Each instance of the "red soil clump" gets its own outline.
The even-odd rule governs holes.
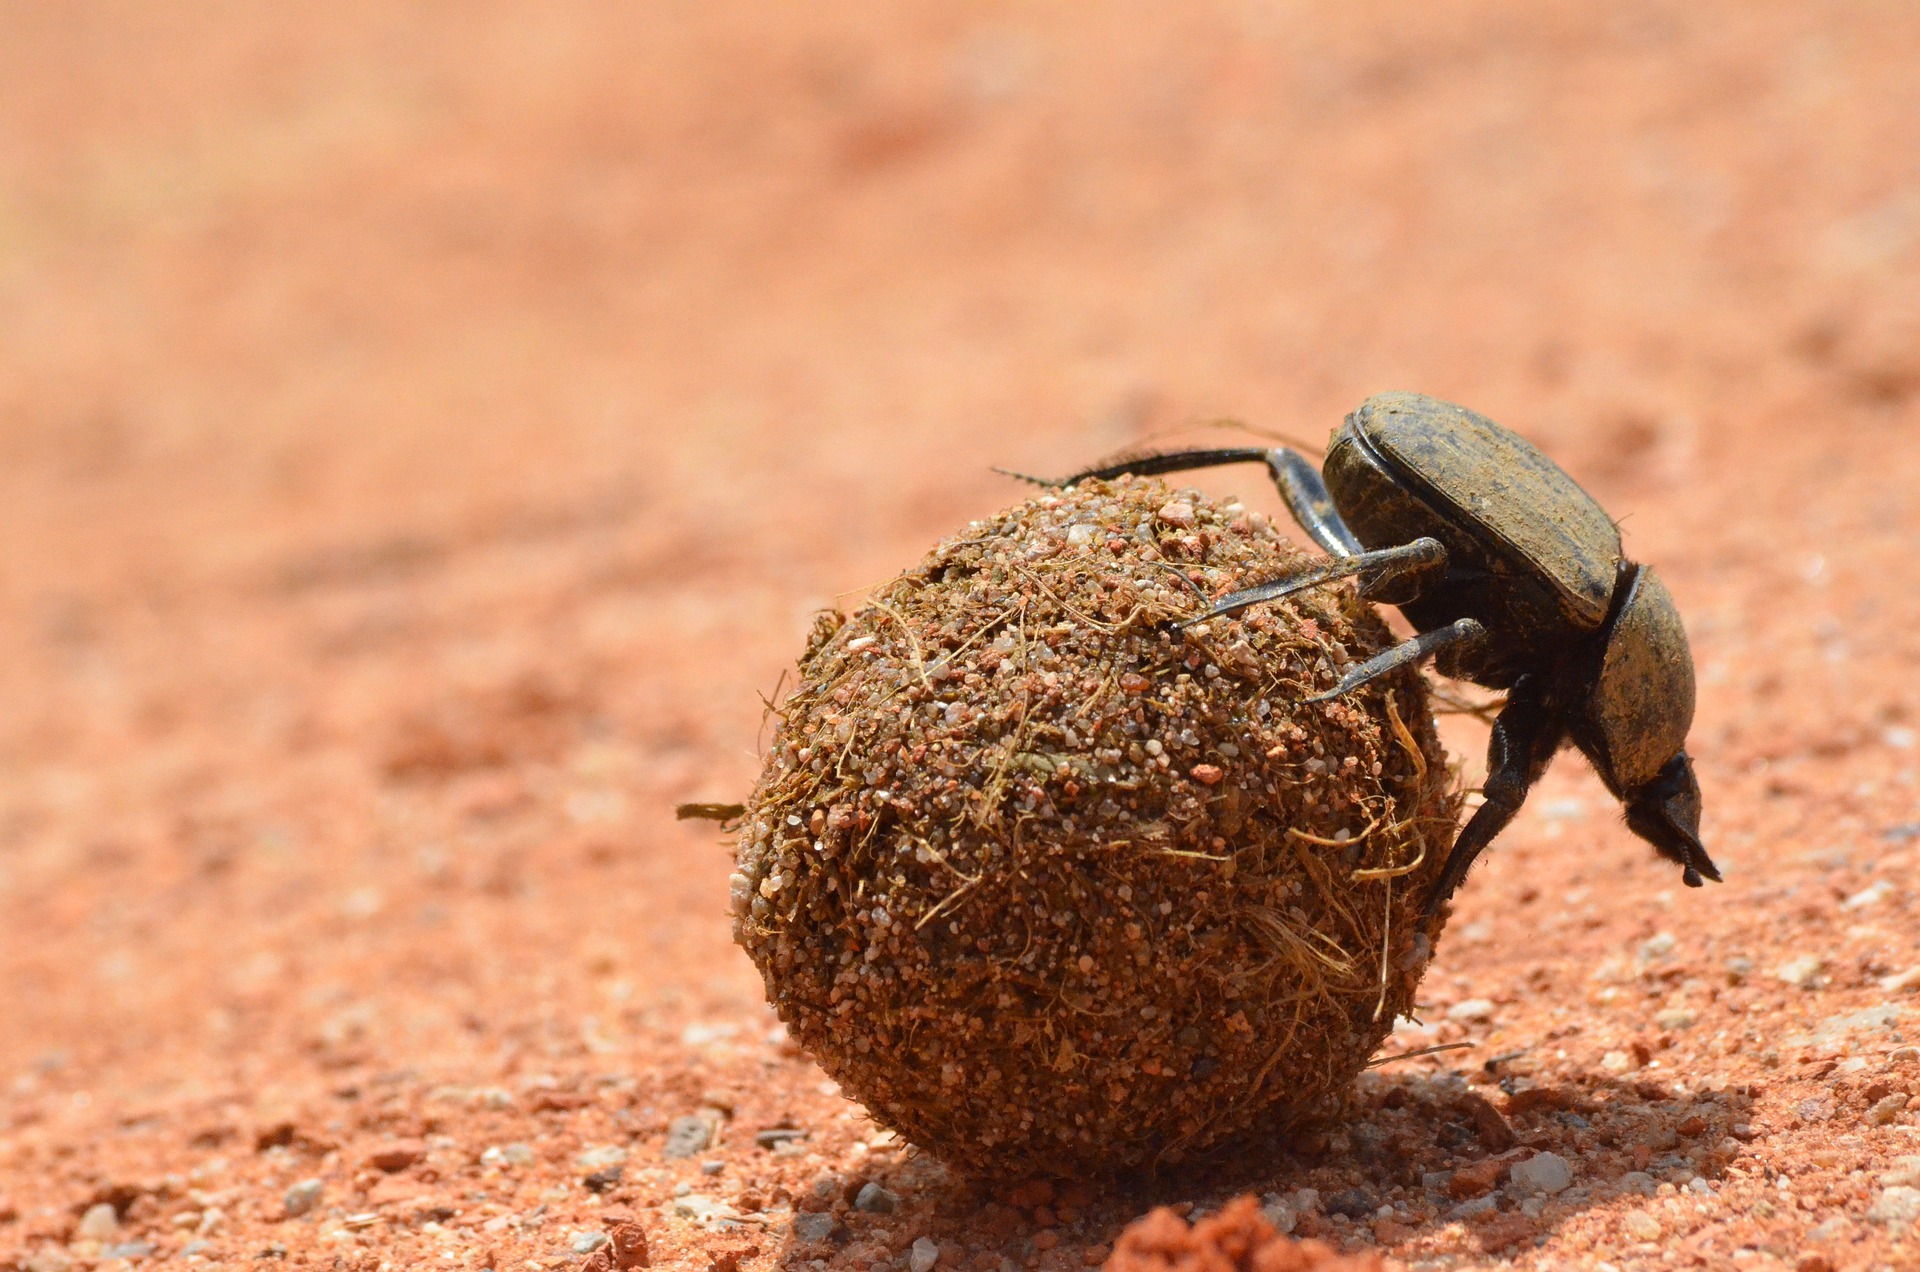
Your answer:
[[[1377,1252],[1343,1255],[1316,1239],[1296,1241],[1278,1232],[1262,1214],[1252,1195],[1234,1200],[1217,1213],[1189,1226],[1171,1207],[1158,1207],[1125,1229],[1105,1267],[1110,1272],[1382,1272],[1387,1265]]]

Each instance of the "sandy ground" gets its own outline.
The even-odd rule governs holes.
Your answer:
[[[1414,1266],[1908,1268],[1920,1261],[1920,958],[1913,879],[1920,855],[1920,569],[1920,9],[1910,5],[1484,3],[1450,5],[956,6],[279,5],[10,7],[0,63],[0,1205],[0,1268],[108,1265],[560,1268],[626,1215],[660,1267],[1057,1268],[1092,1265],[1155,1200],[1208,1211],[1249,1190],[1298,1233]],[[1595,779],[1567,756],[1469,882],[1401,1049],[1460,1039],[1473,1048],[1381,1067],[1342,1120],[1222,1177],[1163,1179],[1152,1191],[962,1183],[877,1130],[784,1041],[727,929],[725,839],[670,819],[675,800],[738,798],[753,782],[764,710],[816,607],[901,569],[937,538],[1019,496],[990,465],[1051,472],[1221,414],[1314,440],[1368,393],[1399,386],[1466,401],[1543,444],[1623,519],[1631,553],[1657,563],[1686,614],[1703,683],[1693,742],[1724,885],[1693,893],[1620,826]],[[1446,733],[1475,778],[1485,730],[1457,716]],[[1277,507],[1252,471],[1202,482]]]

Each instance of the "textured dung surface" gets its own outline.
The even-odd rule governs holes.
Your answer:
[[[770,997],[804,1047],[882,1120],[955,1165],[1106,1174],[1192,1157],[1262,1124],[1281,1124],[1353,1078],[1412,996],[1432,945],[1415,911],[1453,833],[1455,803],[1419,676],[1407,672],[1332,704],[1299,702],[1392,637],[1348,585],[1179,633],[1166,627],[1210,597],[1288,572],[1307,560],[1259,517],[1151,482],[1122,480],[1039,497],[953,537],[846,620],[828,613],[816,628],[741,834],[734,898],[736,935],[763,971]]]

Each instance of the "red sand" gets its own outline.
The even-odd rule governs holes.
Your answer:
[[[1083,1268],[1159,1200],[1212,1209],[1243,1190],[1299,1202],[1295,1234],[1424,1266],[1872,1268],[1920,1262],[1915,874],[1920,872],[1920,503],[1920,7],[1739,2],[958,9],[945,4],[636,6],[581,2],[545,6],[15,7],[0,54],[0,1009],[0,1263],[44,1270],[145,1246],[169,1266],[360,1268],[569,1266],[620,1213],[643,1227],[655,1268],[778,1265]],[[757,772],[762,703],[799,652],[811,608],[895,572],[952,529],[1021,496],[991,464],[1049,473],[1219,414],[1318,439],[1370,391],[1411,387],[1468,403],[1541,442],[1623,521],[1630,552],[1657,564],[1687,617],[1703,682],[1693,744],[1724,884],[1693,893],[1624,830],[1593,776],[1565,757],[1469,881],[1402,1049],[1459,1039],[1473,1048],[1387,1065],[1362,1085],[1351,1119],[1232,1178],[1160,1180],[1153,1194],[969,1190],[875,1131],[780,1039],[727,929],[728,844],[670,805],[742,797]],[[1474,779],[1485,730],[1462,716],[1447,726]],[[1202,481],[1278,506],[1252,469]],[[869,1181],[898,1198],[890,1214],[853,1205]]]

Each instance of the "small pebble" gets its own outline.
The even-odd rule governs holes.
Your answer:
[[[1572,1163],[1557,1153],[1536,1153],[1513,1167],[1511,1174],[1514,1183],[1540,1193],[1556,1193],[1572,1185]]]
[[[481,1153],[481,1161],[483,1165],[493,1166],[505,1164],[517,1166],[530,1164],[533,1159],[533,1152],[530,1146],[522,1142],[514,1142],[505,1145],[491,1146]]]
[[[909,1254],[909,1264],[910,1272],[930,1272],[940,1260],[941,1251],[939,1245],[928,1237],[920,1237],[913,1242]]]
[[[1446,1011],[1446,1019],[1457,1022],[1479,1022],[1491,1019],[1495,1011],[1495,1003],[1482,997],[1460,1001]]]
[[[1920,1188],[1908,1186],[1891,1186],[1882,1190],[1867,1212],[1867,1219],[1898,1231],[1904,1231],[1920,1218]]]
[[[793,1216],[792,1228],[794,1240],[801,1243],[824,1242],[832,1237],[838,1225],[833,1216],[826,1212],[803,1212]]]
[[[673,1211],[676,1216],[692,1219],[704,1227],[724,1229],[736,1227],[739,1214],[734,1207],[723,1201],[697,1194],[690,1193],[676,1198],[673,1203]]]
[[[1643,1242],[1654,1242],[1660,1240],[1664,1233],[1663,1227],[1654,1216],[1644,1211],[1636,1211],[1628,1214],[1623,1220],[1622,1227],[1627,1236],[1636,1241]]]
[[[628,1158],[628,1151],[622,1147],[608,1145],[587,1149],[576,1155],[575,1162],[579,1169],[587,1171],[598,1171],[624,1164]]]
[[[1697,1022],[1697,1013],[1688,1008],[1669,1008],[1656,1013],[1654,1020],[1656,1026],[1663,1030],[1676,1031],[1687,1029]]]
[[[283,1201],[284,1211],[287,1217],[296,1217],[304,1215],[312,1211],[321,1199],[325,1188],[321,1180],[315,1179],[308,1179],[292,1185],[284,1195]]]
[[[1640,1171],[1633,1171],[1622,1175],[1616,1184],[1617,1190],[1624,1194],[1630,1193],[1645,1196],[1653,1196],[1657,1187],[1657,1182],[1650,1174]]]
[[[146,1258],[153,1254],[155,1248],[151,1242],[139,1240],[130,1242],[109,1245],[103,1248],[100,1253],[103,1260],[123,1259],[134,1260]]]
[[[1373,1194],[1364,1189],[1352,1189],[1336,1193],[1327,1198],[1325,1205],[1328,1213],[1356,1219],[1367,1217],[1373,1213],[1379,1203]]]
[[[384,1172],[395,1173],[404,1170],[419,1162],[426,1155],[426,1147],[422,1141],[410,1139],[404,1139],[382,1144],[369,1153],[367,1159],[370,1164]]]
[[[1890,896],[1895,890],[1893,884],[1886,880],[1881,880],[1845,898],[1840,904],[1840,909],[1851,910],[1874,905]]]
[[[1453,1218],[1463,1219],[1482,1214],[1494,1212],[1498,1205],[1498,1195],[1489,1194],[1460,1203],[1450,1212]]]
[[[1825,967],[1825,960],[1819,955],[1809,954],[1787,961],[1772,970],[1774,978],[1795,988],[1806,989],[1814,986]]]
[[[1261,1215],[1281,1234],[1289,1234],[1293,1232],[1298,1223],[1298,1217],[1292,1205],[1285,1199],[1277,1195],[1268,1195],[1262,1200]]]
[[[1901,1093],[1894,1093],[1883,1098],[1873,1104],[1867,1111],[1866,1119],[1871,1126],[1886,1126],[1895,1122],[1908,1105],[1909,1097]]]
[[[866,1213],[881,1214],[890,1214],[894,1212],[899,1200],[897,1195],[874,1182],[868,1182],[862,1186],[855,1198],[854,1204],[856,1209]]]
[[[700,1170],[707,1176],[717,1176],[723,1172],[725,1163],[721,1161],[707,1161],[701,1163]]]
[[[120,1226],[115,1208],[109,1203],[102,1202],[89,1207],[80,1220],[75,1230],[76,1238],[101,1242],[107,1241],[119,1234]]]
[[[808,1130],[792,1127],[774,1127],[761,1130],[755,1134],[755,1144],[761,1148],[771,1150],[790,1142],[805,1140],[809,1135]]]
[[[712,1137],[712,1126],[707,1118],[697,1115],[689,1115],[674,1119],[670,1126],[662,1150],[663,1158],[670,1161],[690,1158],[704,1151],[709,1147]]]
[[[582,1231],[575,1236],[570,1245],[571,1252],[577,1254],[589,1254],[607,1244],[609,1239],[606,1233],[601,1231]]]
[[[1900,972],[1883,977],[1878,982],[1881,989],[1888,993],[1906,993],[1920,988],[1920,964]]]
[[[1195,522],[1195,510],[1192,504],[1182,500],[1171,500],[1159,509],[1157,515],[1160,520],[1168,524],[1184,528],[1193,526]]]

